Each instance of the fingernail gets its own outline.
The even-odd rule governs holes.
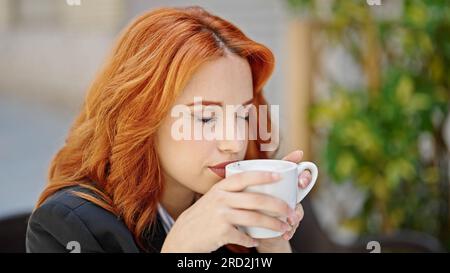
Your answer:
[[[297,214],[296,212],[296,222],[300,222],[302,218],[301,218],[302,216],[301,217],[301,213],[298,212]]]
[[[296,212],[293,210],[291,210],[288,217],[289,217],[289,219],[293,225],[296,221],[296,217],[297,219]]]
[[[306,179],[302,177],[301,179],[300,177],[300,183],[301,187],[305,187],[306,185]]]
[[[306,172],[306,176],[308,179],[312,179],[312,175],[310,171],[308,170],[307,174]]]
[[[253,247],[257,247],[259,245],[258,242],[254,241],[252,245]]]

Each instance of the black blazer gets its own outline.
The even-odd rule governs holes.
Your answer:
[[[123,222],[116,216],[91,202],[72,194],[72,190],[96,195],[89,190],[78,186],[77,186],[62,189],[51,196],[37,209],[33,212],[29,219],[26,237],[26,249],[28,253],[39,252],[69,252],[74,249],[69,242],[73,241],[80,246],[80,252],[85,253],[102,252],[115,253],[119,252],[134,253],[145,252],[136,243],[131,233]],[[160,252],[166,236],[161,219],[158,214],[155,224],[145,233],[144,240],[150,252]],[[231,252],[226,247],[222,247],[213,252]]]

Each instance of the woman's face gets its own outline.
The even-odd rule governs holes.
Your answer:
[[[229,161],[243,160],[246,152],[248,140],[248,126],[246,118],[251,105],[243,105],[251,102],[253,95],[252,74],[247,60],[230,53],[220,58],[202,65],[192,78],[176,101],[174,106],[181,106],[189,110],[190,115],[184,115],[182,119],[192,124],[190,137],[179,140],[173,134],[173,126],[180,122],[180,116],[174,116],[170,113],[163,121],[161,126],[158,130],[156,138],[156,148],[166,183],[176,183],[196,193],[205,194],[214,184],[223,179],[224,173],[223,167],[212,168],[212,166]],[[201,128],[210,132],[218,132],[219,127],[223,128],[221,137],[209,137],[201,136],[200,139],[194,137],[194,132]],[[230,116],[230,106],[227,110],[227,105],[238,106],[240,111]],[[231,132],[232,138],[226,137],[226,132]],[[203,106],[199,106],[198,98],[202,100]],[[195,96],[198,100],[193,106]],[[221,103],[220,107],[214,103]],[[218,111],[219,107],[223,111]]]

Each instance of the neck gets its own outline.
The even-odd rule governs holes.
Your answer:
[[[176,220],[182,212],[192,205],[195,201],[196,193],[183,185],[168,177],[165,177],[165,184],[164,191],[162,197],[160,201],[161,204],[166,210],[173,219]]]

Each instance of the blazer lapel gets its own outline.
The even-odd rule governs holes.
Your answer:
[[[148,230],[145,234],[146,234],[144,240],[147,244],[147,245],[149,252],[157,252],[157,253],[161,252],[162,246],[165,240],[166,235],[167,235],[164,229],[162,224],[162,220],[159,215],[158,213],[156,219],[154,223]]]

